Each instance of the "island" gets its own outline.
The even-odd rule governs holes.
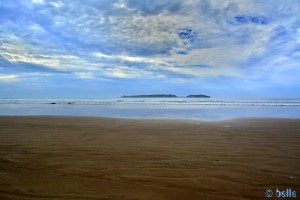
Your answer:
[[[120,98],[174,98],[178,97],[176,95],[168,94],[152,94],[150,95],[130,95],[128,96],[124,95]]]
[[[191,95],[185,96],[188,98],[210,98],[210,96],[205,95],[201,94],[199,95]]]

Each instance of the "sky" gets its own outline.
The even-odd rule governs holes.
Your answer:
[[[300,98],[300,0],[146,0],[0,0],[0,98],[92,98],[117,97],[122,95],[147,94],[174,94],[181,96],[192,94],[204,94],[219,98]]]

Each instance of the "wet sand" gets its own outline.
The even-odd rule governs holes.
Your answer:
[[[162,200],[166,199],[179,200],[256,199],[265,199],[265,189],[281,189],[292,188],[300,197],[300,120],[286,119],[245,119],[211,122],[167,120],[137,120],[83,117],[6,117],[0,117],[0,200],[23,199],[133,199],[139,200],[148,199]]]

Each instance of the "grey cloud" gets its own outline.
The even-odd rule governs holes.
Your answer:
[[[11,63],[1,56],[0,57],[0,68],[1,66],[4,70],[5,68],[6,73],[26,73],[37,72],[52,73],[56,73],[63,74],[68,73],[70,72],[55,69],[40,65],[30,63],[22,62]]]
[[[140,12],[144,15],[153,15],[158,14],[164,11],[172,13],[177,12],[181,9],[183,2],[184,1],[178,0],[163,0],[165,1],[157,0],[142,0],[144,1],[138,0],[126,0],[128,7],[133,8]]]

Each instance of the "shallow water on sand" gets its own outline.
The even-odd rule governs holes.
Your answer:
[[[92,104],[79,104],[57,103],[53,104],[47,103],[34,103],[31,102],[27,103],[4,103],[0,104],[0,115],[54,115],[77,116],[98,116],[107,117],[130,118],[155,118],[178,119],[189,119],[212,120],[216,120],[245,117],[263,117],[286,118],[300,118],[300,106],[296,105],[289,106],[271,105],[261,105],[257,106],[245,105],[219,105],[185,104],[160,104],[152,103],[154,104],[146,103],[142,104],[126,103],[114,103]]]

